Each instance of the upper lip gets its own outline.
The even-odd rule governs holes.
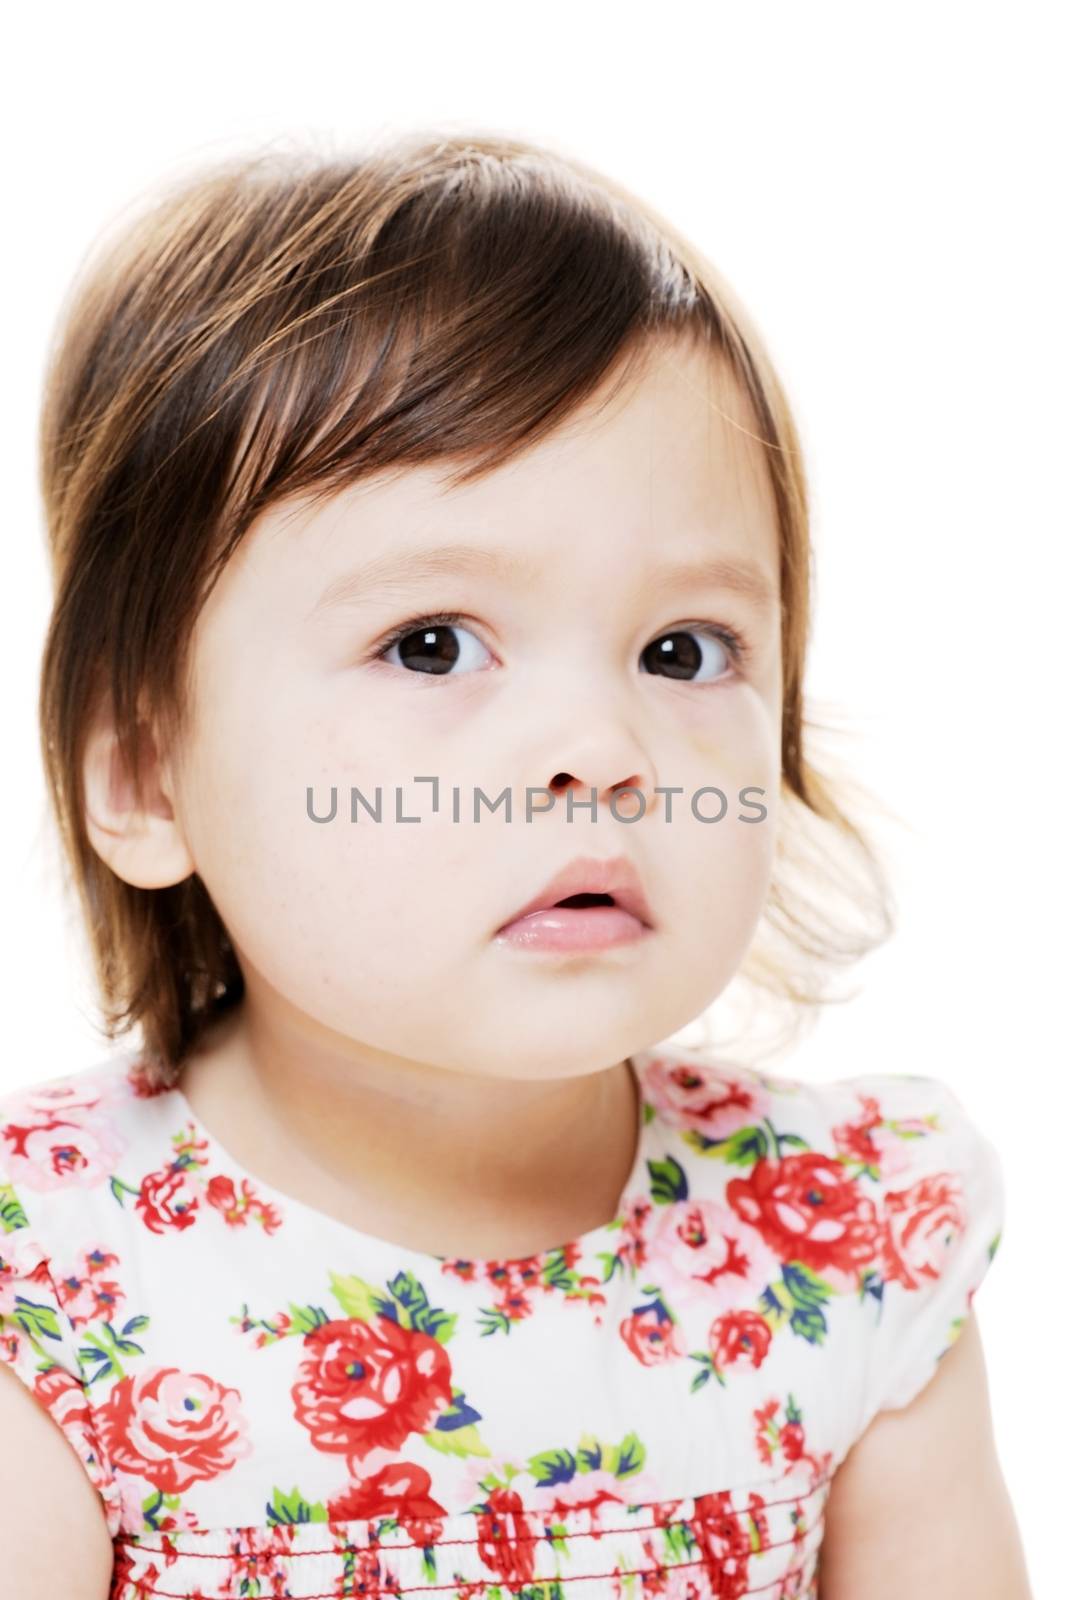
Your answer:
[[[573,859],[551,879],[544,889],[508,919],[508,923],[539,910],[553,907],[559,900],[582,893],[610,894],[618,906],[628,911],[649,927],[653,926],[651,912],[637,871],[625,857],[617,857],[606,860],[587,857]]]

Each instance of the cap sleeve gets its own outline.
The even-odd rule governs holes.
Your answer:
[[[876,1188],[878,1236],[876,1267],[868,1285],[879,1304],[868,1355],[861,1432],[878,1412],[905,1407],[925,1387],[970,1315],[973,1299],[997,1251],[1004,1224],[1004,1179],[998,1151],[945,1082],[932,1078],[901,1075],[878,1080],[863,1090],[862,1099],[872,1094],[879,1108],[879,1124],[870,1132],[879,1160]],[[891,1086],[877,1095],[880,1084]]]
[[[5,1165],[5,1111],[0,1107],[0,1358],[10,1367],[67,1438],[102,1501],[110,1536],[115,1538],[121,1525],[121,1496],[110,1459],[99,1438],[84,1382],[74,1327],[62,1305],[47,1252],[39,1239]]]

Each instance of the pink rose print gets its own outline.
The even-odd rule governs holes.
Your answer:
[[[30,1086],[20,1091],[18,1095],[19,1114],[31,1122],[47,1122],[66,1115],[94,1110],[110,1097],[110,1091],[86,1075],[82,1079]]]
[[[883,1274],[885,1281],[898,1281],[907,1290],[918,1289],[923,1283],[940,1277],[953,1241],[964,1233],[967,1220],[960,1189],[955,1175],[944,1172],[923,1178],[906,1190],[889,1192],[884,1197]]]
[[[162,1493],[177,1494],[197,1480],[211,1479],[231,1469],[237,1460],[252,1453],[239,1391],[222,1385],[204,1374],[184,1372],[171,1367],[157,1367],[145,1373],[118,1381],[97,1413],[98,1430],[115,1466],[144,1478]]]
[[[428,1430],[452,1402],[451,1365],[443,1346],[417,1329],[404,1328],[389,1317],[376,1317],[372,1322],[354,1318],[333,1320],[322,1324],[304,1337],[305,1355],[292,1390],[296,1419],[307,1428],[317,1449],[347,1455],[351,1472],[357,1475],[373,1449],[399,1449],[410,1434]]]
[[[127,1296],[117,1280],[103,1276],[107,1269],[118,1264],[118,1256],[101,1248],[81,1251],[73,1271],[54,1280],[58,1298],[73,1327],[78,1328],[95,1321],[112,1321]]]
[[[876,1098],[862,1095],[860,1099],[861,1115],[859,1119],[832,1127],[832,1138],[840,1155],[873,1169],[882,1181],[907,1170],[912,1163],[912,1137],[906,1137],[918,1131],[925,1135],[929,1133],[929,1124],[920,1118],[892,1119],[891,1125],[884,1123],[882,1110]]]
[[[367,1520],[393,1516],[414,1543],[420,1546],[431,1545],[442,1537],[446,1508],[432,1497],[430,1475],[422,1465],[408,1462],[392,1462],[375,1475],[350,1486],[339,1496],[328,1502],[329,1517],[334,1521]]]
[[[571,1480],[553,1486],[550,1501],[537,1509],[548,1524],[564,1519],[570,1534],[588,1530],[595,1538],[602,1535],[598,1527],[600,1510],[605,1505],[620,1505],[628,1503],[629,1495],[623,1487],[619,1493],[619,1480],[612,1474],[600,1470],[576,1475]]]
[[[764,1158],[758,1161],[747,1178],[733,1178],[726,1186],[726,1199],[742,1219],[758,1231],[780,1262],[797,1261],[841,1284],[878,1255],[880,1227],[874,1200],[861,1192],[856,1181],[847,1177],[840,1161],[816,1151],[805,1151],[778,1159]]]
[[[85,1454],[99,1459],[99,1447],[88,1402],[83,1386],[71,1373],[60,1367],[55,1366],[35,1379],[34,1390],[36,1396],[71,1440],[75,1444],[74,1434],[82,1440]]]
[[[737,1293],[746,1287],[753,1299],[779,1272],[779,1261],[759,1231],[738,1216],[735,1210],[715,1200],[690,1200],[661,1209],[652,1245],[654,1260],[664,1264],[663,1286],[678,1303],[697,1303],[701,1312],[735,1304]]]
[[[771,1102],[769,1094],[757,1080],[737,1069],[727,1073],[719,1066],[711,1073],[697,1065],[666,1057],[655,1057],[647,1063],[645,1071],[649,1098],[666,1123],[694,1128],[707,1137],[721,1139],[741,1128],[757,1123],[768,1114]]]
[[[17,1117],[8,1121],[0,1131],[5,1167],[13,1186],[31,1191],[45,1192],[66,1187],[91,1188],[103,1184],[114,1171],[125,1146],[108,1119],[92,1114],[99,1097],[84,1090],[47,1094],[42,1089],[23,1097]]]

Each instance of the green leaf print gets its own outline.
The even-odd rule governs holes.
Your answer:
[[[571,1451],[562,1447],[538,1453],[529,1459],[528,1468],[537,1486],[541,1487],[570,1482],[576,1473],[577,1467],[576,1458]]]
[[[827,1333],[827,1320],[821,1308],[837,1291],[801,1261],[781,1262],[782,1279],[766,1286],[758,1298],[757,1306],[775,1332],[786,1322],[795,1335],[813,1344],[821,1344]]]
[[[377,1317],[394,1313],[399,1326],[420,1331],[443,1346],[453,1338],[457,1323],[457,1315],[432,1306],[421,1281],[407,1271],[402,1271],[388,1281],[387,1288],[391,1295],[375,1288],[354,1275],[329,1274],[332,1291],[344,1315],[372,1323]]]
[[[383,1310],[387,1304],[387,1299],[382,1293],[357,1276],[330,1272],[331,1291],[345,1315],[371,1323]]]
[[[103,1320],[85,1333],[84,1342],[79,1345],[78,1356],[83,1372],[95,1364],[95,1369],[87,1379],[87,1388],[106,1379],[120,1380],[127,1375],[119,1357],[144,1355],[144,1347],[131,1338],[129,1334],[142,1332],[150,1326],[150,1317],[138,1315],[129,1319],[118,1333],[110,1322]]]
[[[399,1322],[434,1339],[437,1343],[446,1344],[454,1334],[457,1321],[457,1315],[431,1306],[425,1288],[419,1280],[407,1272],[402,1272],[388,1282],[388,1287],[400,1308]]]
[[[0,1316],[0,1329],[5,1321],[14,1322],[24,1331],[34,1348],[42,1355],[47,1355],[45,1340],[58,1342],[60,1338],[60,1328],[55,1310],[46,1304],[36,1303],[16,1294],[14,1313],[10,1316]]]
[[[619,1446],[609,1448],[604,1455],[604,1468],[619,1478],[642,1471],[646,1463],[646,1449],[637,1435],[630,1433],[624,1438]]]
[[[5,1234],[28,1226],[28,1219],[13,1186],[9,1184],[0,1184],[0,1226]]]
[[[141,1509],[145,1525],[153,1530],[160,1531],[163,1525],[161,1519],[167,1513],[179,1510],[182,1502],[180,1494],[167,1494],[157,1489],[154,1493],[141,1500]]]
[[[788,1133],[783,1133],[777,1136],[777,1144],[779,1148],[790,1144],[801,1150],[808,1150],[811,1148],[807,1140],[800,1135]]]
[[[822,1345],[827,1332],[827,1320],[820,1310],[807,1307],[799,1307],[793,1313],[790,1319],[790,1325],[793,1332],[810,1344]]]
[[[686,1173],[674,1157],[670,1156],[663,1160],[648,1160],[647,1165],[652,1177],[651,1190],[653,1199],[660,1204],[672,1204],[688,1199],[689,1189]]]
[[[685,1129],[680,1137],[699,1153],[722,1159],[729,1164],[741,1167],[753,1166],[768,1154],[769,1146],[767,1136],[762,1128],[752,1125],[737,1130],[722,1140],[711,1139],[691,1128]]]
[[[475,1423],[450,1430],[436,1428],[426,1431],[420,1435],[425,1443],[442,1454],[461,1457],[480,1456],[490,1456],[493,1452],[483,1441]]]
[[[803,1306],[818,1307],[826,1303],[837,1291],[802,1262],[790,1261],[782,1264],[783,1279],[793,1301]]]
[[[703,1387],[712,1377],[716,1378],[721,1387],[725,1387],[725,1379],[714,1363],[713,1359],[708,1353],[691,1352],[688,1357],[701,1368],[692,1381],[689,1392],[693,1394]]]
[[[326,1313],[320,1307],[302,1306],[289,1300],[287,1307],[291,1321],[287,1330],[288,1335],[305,1336],[311,1333],[329,1319]]]
[[[296,1487],[286,1494],[275,1486],[272,1499],[267,1506],[267,1519],[271,1525],[304,1523],[311,1522],[325,1522],[329,1520],[327,1507],[319,1502],[309,1503]]]

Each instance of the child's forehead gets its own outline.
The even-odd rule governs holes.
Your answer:
[[[764,615],[779,601],[777,538],[771,510],[760,522],[747,516],[739,502],[727,516],[704,514],[697,507],[667,528],[651,514],[644,523],[632,514],[625,529],[607,520],[564,525],[541,515],[542,507],[523,508],[521,529],[492,519],[371,520],[345,510],[342,494],[321,509],[333,523],[326,541],[296,539],[284,549],[274,546],[276,564],[262,571],[264,592],[310,636],[408,606],[432,606],[435,596],[466,596],[489,603],[502,597],[534,607],[561,588],[571,591],[651,605],[708,591],[727,592]]]
[[[674,341],[662,343],[621,387],[603,385],[547,434],[463,483],[453,482],[454,461],[393,465],[345,484],[308,490],[267,507],[252,528],[264,540],[285,542],[323,555],[342,554],[355,538],[371,560],[406,542],[429,554],[435,546],[461,544],[469,531],[498,550],[500,576],[527,577],[519,551],[524,542],[556,533],[575,540],[594,523],[607,519],[619,531],[633,519],[644,519],[650,536],[660,517],[682,518],[696,530],[726,527],[741,505],[744,516],[770,509],[772,500],[766,456],[751,402],[736,377],[715,352]]]

